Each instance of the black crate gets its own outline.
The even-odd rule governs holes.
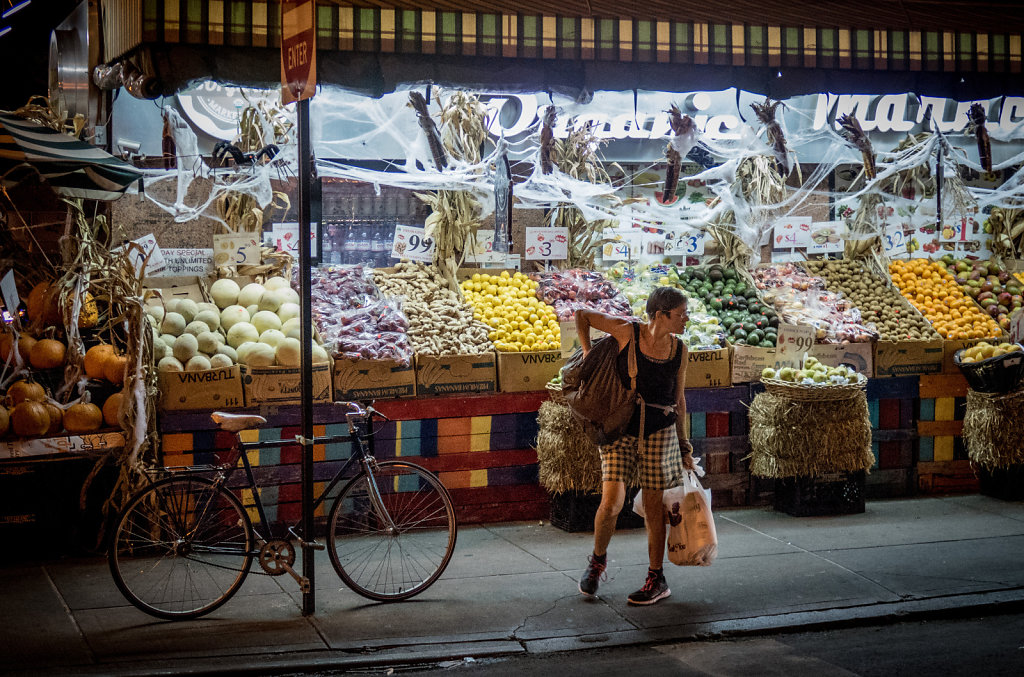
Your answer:
[[[1006,468],[990,468],[978,465],[977,471],[979,482],[979,491],[984,495],[1007,501],[1024,501],[1024,465],[1017,464]]]
[[[774,509],[795,516],[821,516],[863,513],[865,509],[865,471],[842,472],[819,476],[803,476],[776,480]]]
[[[602,497],[598,494],[588,494],[581,492],[564,492],[550,495],[550,521],[553,526],[571,533],[593,531],[595,516]],[[616,522],[616,529],[625,529],[640,528],[644,526],[644,519],[632,512],[632,502],[637,490],[627,491],[627,496],[623,509]]]
[[[1015,390],[1021,383],[1024,378],[1024,345],[1022,350],[1018,350],[998,356],[985,359],[979,362],[967,363],[961,363],[962,350],[956,352],[954,356],[954,362],[966,379],[970,388],[980,393],[1005,393]]]

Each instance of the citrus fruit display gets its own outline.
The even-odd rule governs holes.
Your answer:
[[[504,271],[499,274],[476,273],[461,283],[462,292],[473,308],[474,319],[483,322],[490,328],[489,337],[499,352],[522,352],[543,351],[560,349],[561,343],[558,320],[554,309],[537,298],[536,291],[538,283],[519,272],[511,273]]]
[[[999,325],[966,294],[959,287],[944,263],[925,259],[893,260],[889,265],[889,271],[895,284],[906,299],[929,320],[941,337],[952,340],[1000,337],[1001,333]]]
[[[1020,351],[1021,345],[1005,342],[993,344],[986,341],[982,341],[974,346],[964,349],[960,355],[960,363],[971,363],[978,362],[993,357],[997,357],[1011,352]]]

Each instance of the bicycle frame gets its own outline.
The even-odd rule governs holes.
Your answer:
[[[166,467],[161,470],[167,475],[216,473],[214,480],[217,485],[224,486],[230,490],[247,489],[251,491],[259,522],[259,530],[253,523],[253,532],[257,542],[266,542],[275,537],[273,526],[268,519],[259,491],[260,486],[256,479],[247,452],[259,449],[301,444],[299,439],[280,439],[243,442],[240,433],[236,433],[236,439],[230,451],[235,457],[233,464]],[[362,464],[362,470],[369,476],[370,500],[379,517],[393,528],[394,524],[380,497],[370,461],[374,460],[373,451],[373,432],[360,433],[360,423],[350,419],[348,435],[331,435],[313,438],[312,444],[327,444],[350,442],[354,445],[352,453],[321,493],[315,499],[310,509],[315,511],[327,498],[335,487],[344,479],[350,479],[349,470],[357,463]],[[230,482],[232,477],[239,468],[238,461],[240,456],[246,484],[232,486]],[[285,528],[287,533],[304,541],[305,534],[301,534],[300,521]],[[367,420],[363,422],[369,427],[371,423]],[[253,554],[260,552],[258,547]]]

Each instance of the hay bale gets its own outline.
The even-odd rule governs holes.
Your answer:
[[[580,491],[588,493],[599,493],[601,485],[600,459],[598,449],[585,435],[581,427],[565,404],[552,401],[542,403],[538,412],[539,429],[537,447],[539,480],[542,487],[553,493]]]
[[[816,476],[843,471],[870,470],[875,460],[871,448],[871,428],[865,392],[857,391],[851,398],[829,402],[800,401],[767,392],[758,394],[750,406],[750,470],[753,475],[769,478]]]
[[[963,436],[971,461],[988,468],[1007,468],[1014,465],[1024,464],[1024,419],[1021,415],[1024,410],[1024,388],[1005,394],[989,394],[968,390],[963,430]]]

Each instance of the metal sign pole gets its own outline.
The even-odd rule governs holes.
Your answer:
[[[308,588],[302,592],[302,615],[312,615],[315,611],[314,550],[311,544],[315,541],[313,511],[313,415],[311,293],[310,198],[312,167],[309,133],[309,99],[297,101],[299,178],[298,193],[300,297],[301,301],[301,422],[302,450],[301,479],[303,575],[308,581]]]

